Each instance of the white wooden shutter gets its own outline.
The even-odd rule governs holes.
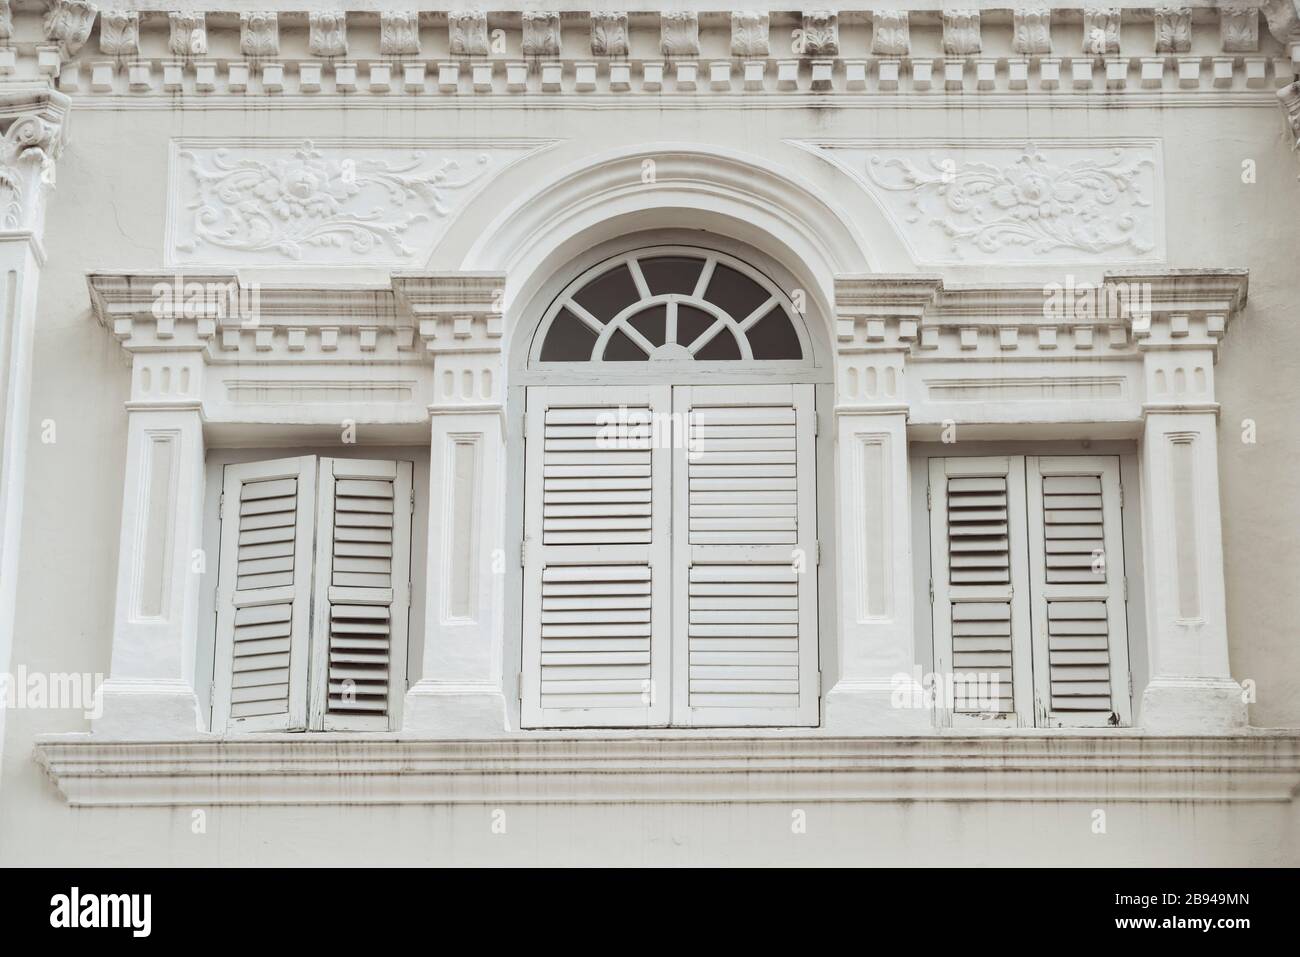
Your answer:
[[[316,542],[310,727],[327,730],[386,730],[399,728],[401,700],[404,693],[410,588],[412,464],[408,462],[331,458],[320,459]]]
[[[1125,571],[1121,519],[1119,462],[1114,456],[1029,456],[1026,460],[1031,583],[1033,607],[1035,676],[1038,724],[1053,727],[1131,724],[1125,596]]]
[[[816,474],[814,393],[812,385],[744,387],[681,386],[674,389],[674,576],[674,724],[700,726],[816,726],[818,719]]]
[[[952,724],[989,723],[1032,726],[1032,647],[1027,573],[1023,457],[931,458],[929,480],[932,607],[935,642],[935,673],[944,681],[941,708],[951,708]],[[975,685],[958,683],[954,676],[977,676]]]
[[[306,726],[307,679],[315,490],[315,457],[308,456],[225,466],[222,496],[213,723],[214,730],[302,730]]]
[[[525,727],[666,725],[669,711],[667,688],[671,575],[669,571],[670,447],[652,427],[656,419],[667,424],[671,399],[667,387],[536,388],[528,390],[525,447],[525,506],[522,721]]]

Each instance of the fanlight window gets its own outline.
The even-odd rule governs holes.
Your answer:
[[[600,264],[571,284],[553,303],[541,328],[540,362],[594,362],[800,360],[806,356],[802,327],[787,296],[760,272],[728,255],[687,247],[672,247],[638,251]]]

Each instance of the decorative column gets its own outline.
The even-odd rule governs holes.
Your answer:
[[[1185,733],[1228,732],[1248,724],[1243,689],[1230,675],[1229,666],[1217,453],[1218,404],[1215,399],[1213,371],[1219,342],[1229,321],[1246,303],[1246,271],[1181,270],[1157,275],[1108,274],[1106,286],[1122,290],[1113,299],[1129,303],[1134,334],[1143,357],[1146,396],[1141,459],[1144,553],[1151,677],[1142,699],[1141,726],[1154,731]]]
[[[102,687],[102,716],[94,722],[93,732],[117,738],[193,737],[205,727],[193,681],[199,624],[200,590],[204,571],[217,556],[204,554],[201,535],[205,458],[201,406],[206,347],[217,326],[209,307],[219,308],[223,298],[210,292],[237,288],[234,276],[187,276],[174,287],[157,276],[90,276],[91,296],[97,317],[132,356],[132,378],[127,425],[128,435],[110,672]],[[206,296],[186,298],[181,289],[206,289]]]
[[[921,318],[940,290],[940,280],[924,276],[850,276],[835,279],[837,357],[836,378],[836,443],[839,627],[839,679],[826,696],[825,722],[828,732],[847,734],[924,732],[932,726],[932,716],[924,708],[895,706],[915,703],[921,695],[913,693],[915,654],[908,461],[906,356],[917,339]]]
[[[421,676],[405,696],[403,732],[436,737],[481,737],[504,734],[507,729],[503,688],[504,460],[503,275],[482,273],[448,273],[393,277],[397,297],[418,321],[418,334],[434,363],[434,393],[431,405],[428,583]]]
[[[39,278],[45,255],[40,241],[44,227],[46,194],[55,182],[55,163],[62,150],[69,99],[53,90],[21,87],[0,94],[0,754],[3,750],[5,709],[12,666],[13,635],[19,574],[19,551],[32,375],[31,370]]]

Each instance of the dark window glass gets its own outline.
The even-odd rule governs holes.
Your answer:
[[[677,313],[677,342],[684,346],[688,346],[716,322],[715,317],[697,308],[679,303]]]
[[[652,295],[675,294],[689,295],[693,293],[704,263],[701,259],[671,256],[665,256],[637,261]]]
[[[759,284],[735,270],[721,264],[717,264],[709,283],[705,298],[727,312],[738,321],[745,319],[770,298],[769,293]]]
[[[591,281],[571,298],[603,322],[607,322],[619,312],[639,299],[631,274],[625,265],[620,265]]]
[[[741,351],[733,333],[729,328],[724,328],[694,355],[697,360],[704,361],[737,360],[741,359]]]
[[[667,309],[666,305],[657,305],[646,310],[629,319],[629,323],[655,346],[664,345],[666,334],[666,319]]]
[[[637,344],[619,328],[611,336],[606,345],[603,357],[605,361],[630,361],[647,360],[648,356]]]
[[[754,360],[763,360],[798,359],[802,358],[802,351],[796,331],[789,317],[783,308],[778,305],[748,329],[747,336]]]
[[[552,322],[543,344],[540,360],[544,362],[590,361],[597,337],[596,332],[566,309],[561,309]]]

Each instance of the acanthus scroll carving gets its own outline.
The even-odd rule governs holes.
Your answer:
[[[309,14],[309,50],[313,55],[325,57],[346,56],[348,48],[346,25],[346,14],[340,11],[314,12]]]
[[[412,254],[404,238],[415,224],[451,213],[451,195],[471,185],[493,162],[487,153],[478,154],[467,166],[458,159],[431,160],[427,153],[411,153],[408,159],[394,160],[362,156],[327,156],[308,141],[288,155],[262,158],[251,151],[238,154],[220,148],[201,158],[196,151],[182,151],[197,190],[188,204],[189,235],[176,243],[180,252],[191,252],[203,245],[244,253],[270,252],[289,260],[301,260],[309,249],[344,249],[351,256],[382,255],[397,259]]]
[[[866,173],[875,186],[893,192],[910,194],[908,223],[924,222],[940,228],[950,241],[952,251],[960,256],[968,252],[994,254],[1018,246],[1038,255],[1063,250],[1090,254],[1113,253],[1145,254],[1152,250],[1149,208],[1152,202],[1143,190],[1143,177],[1154,165],[1148,155],[1131,155],[1115,147],[1097,158],[1056,163],[1032,145],[1011,163],[960,161],[949,156],[931,155],[927,170],[906,157],[871,156]]]
[[[626,12],[594,12],[591,16],[591,51],[593,56],[602,56],[619,57],[628,55],[628,21]]]
[[[770,30],[769,14],[765,12],[749,11],[740,11],[731,13],[731,52],[734,57],[769,56],[770,42],[769,38]]]
[[[35,112],[22,114],[10,121],[0,140],[0,224],[7,230],[31,230],[39,234],[43,225],[45,195],[55,182],[55,165],[64,145],[64,115],[67,99],[51,91],[41,97],[42,102],[34,104]]]
[[[88,39],[98,12],[98,6],[85,0],[48,0],[43,20],[43,30],[47,40],[58,45],[63,59],[72,59]]]

